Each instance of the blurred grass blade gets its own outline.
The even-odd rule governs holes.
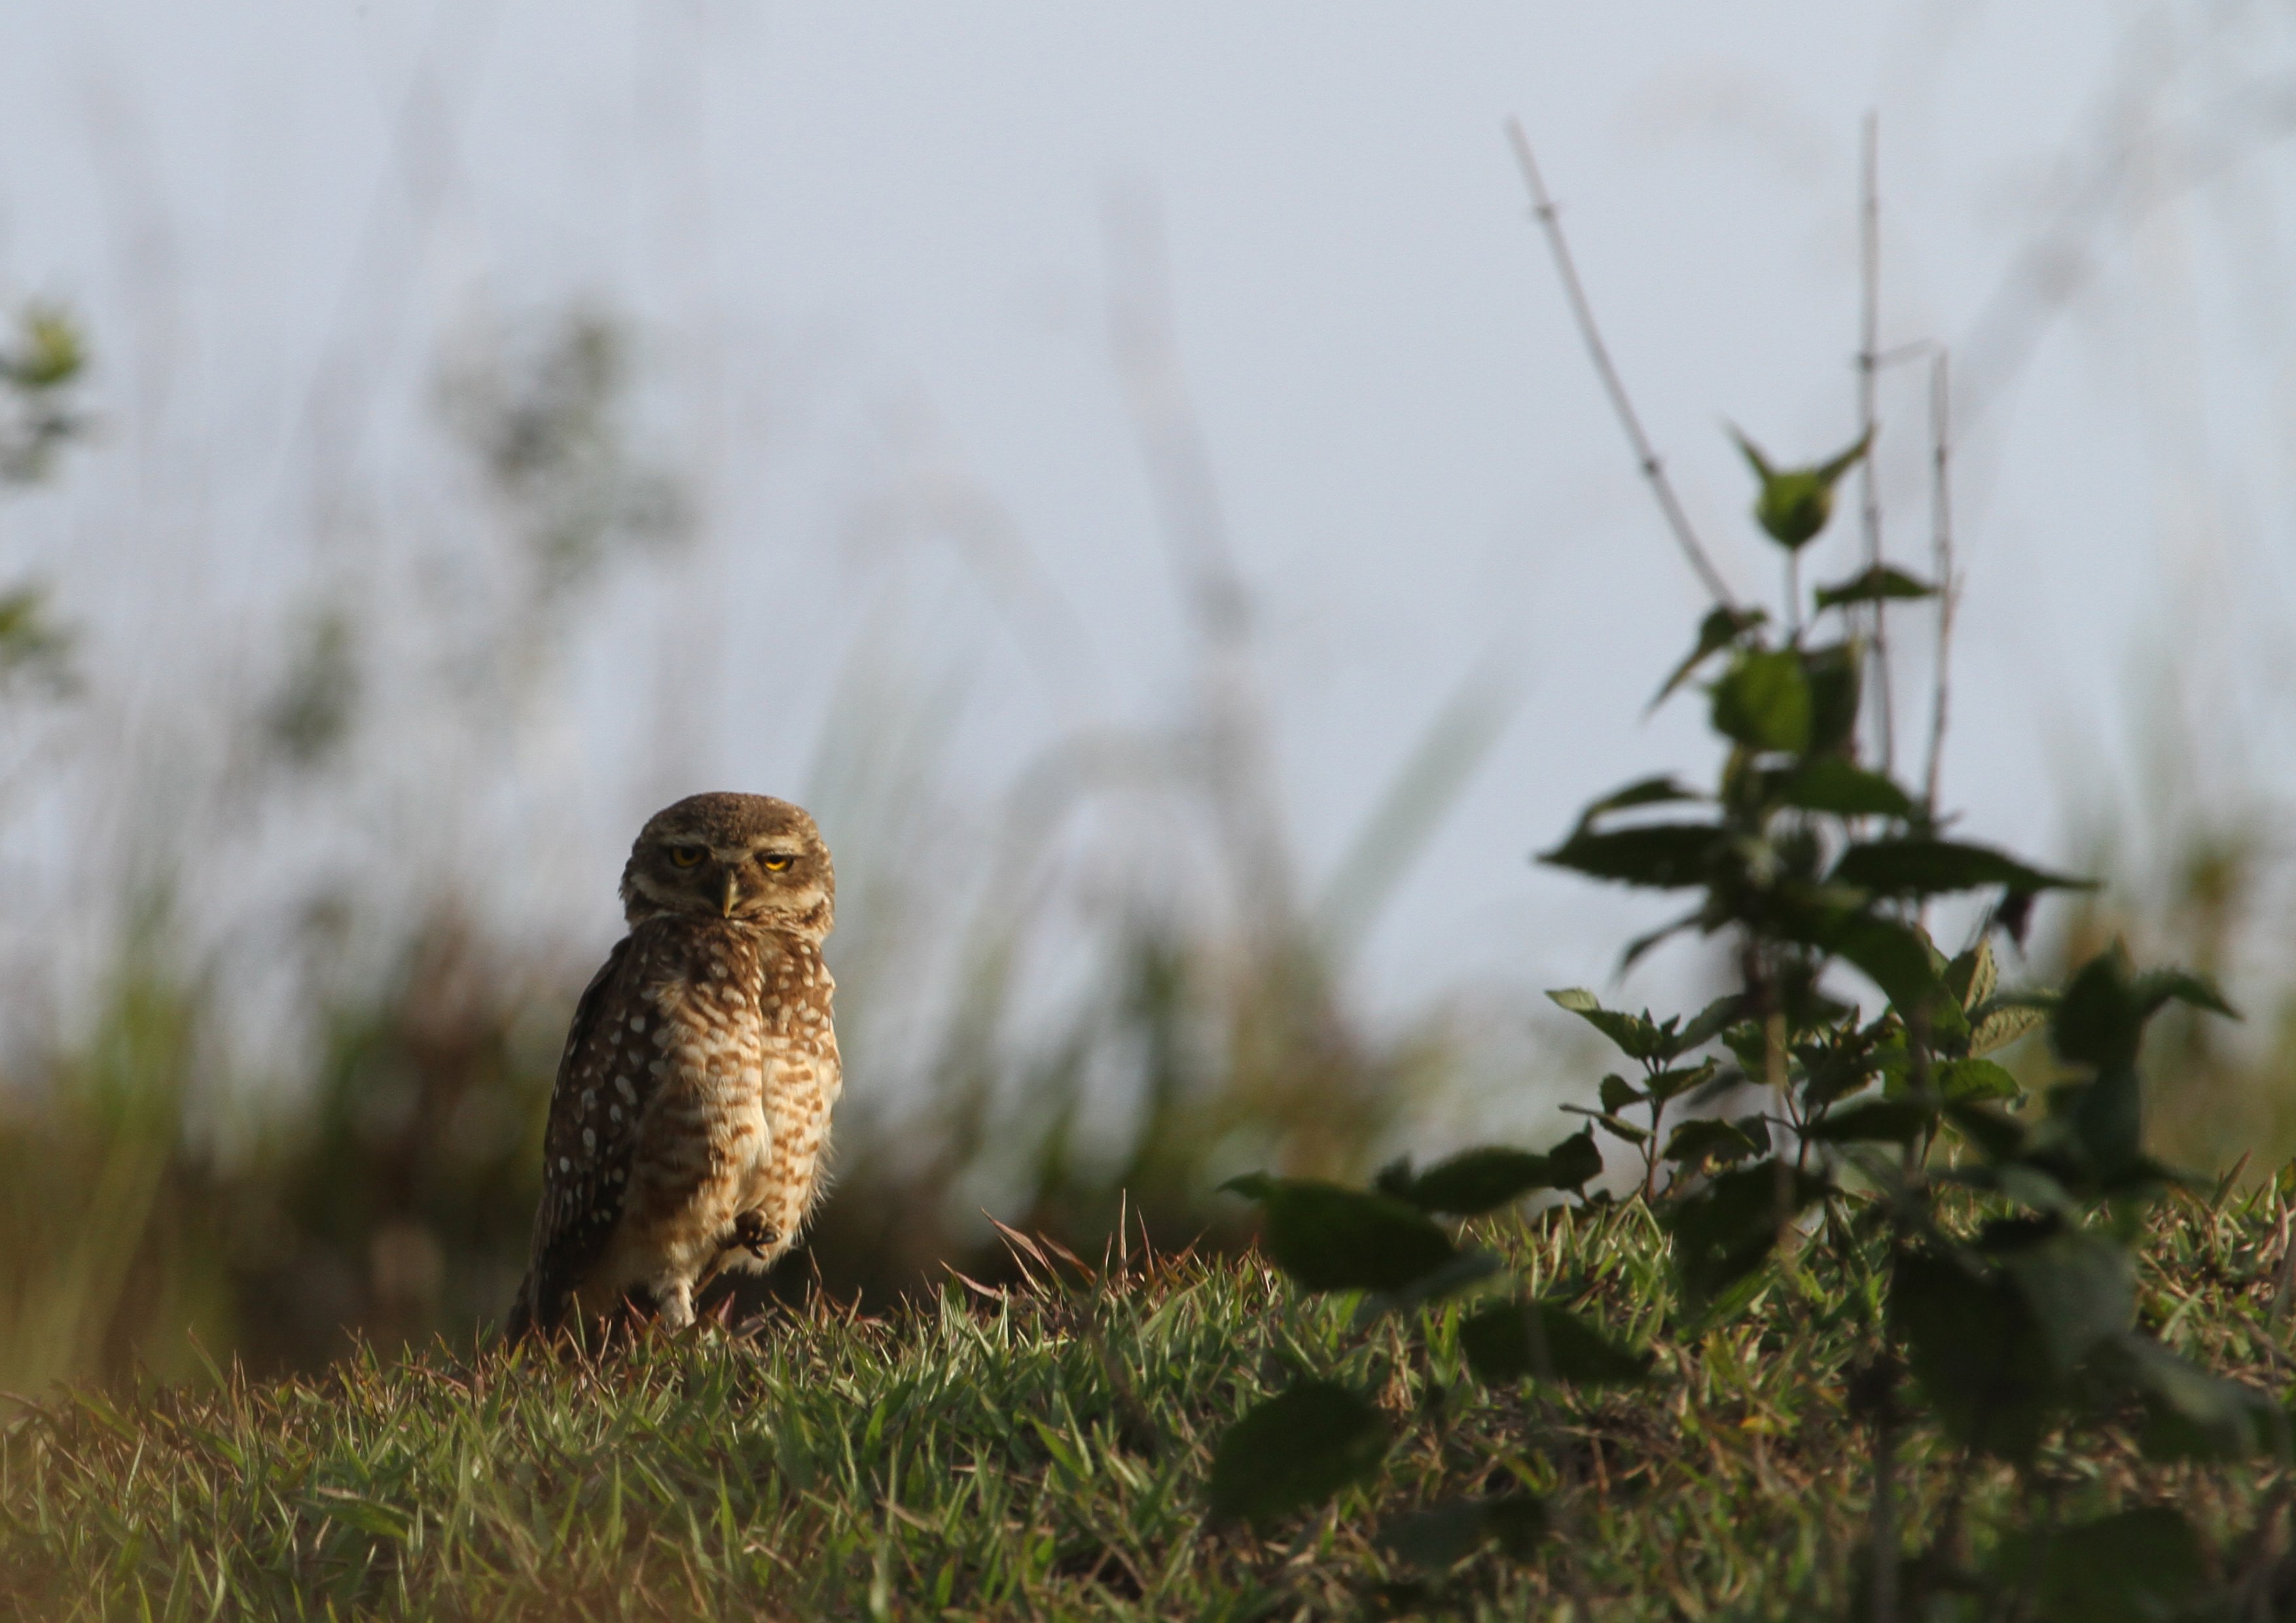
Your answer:
[[[1364,939],[1505,730],[1518,698],[1487,670],[1470,675],[1433,717],[1388,783],[1316,898],[1312,913],[1314,930],[1336,964],[1346,963]]]

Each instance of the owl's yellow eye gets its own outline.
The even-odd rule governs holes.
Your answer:
[[[701,848],[689,846],[669,847],[669,855],[674,865],[681,868],[691,868],[701,861],[705,853]]]
[[[786,855],[767,856],[762,859],[762,865],[768,872],[778,873],[787,870],[791,865],[793,858]]]

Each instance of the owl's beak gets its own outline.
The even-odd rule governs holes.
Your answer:
[[[738,877],[735,873],[728,872],[725,876],[722,903],[723,916],[731,918],[740,898]]]

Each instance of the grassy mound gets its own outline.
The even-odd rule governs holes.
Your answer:
[[[1477,1236],[1612,1333],[1656,1351],[1656,1383],[1626,1392],[1485,1391],[1457,1371],[1458,1301],[1441,1307],[1423,1352],[1398,1327],[1350,1332],[1346,1305],[1302,1298],[1256,1261],[1136,1258],[1101,1272],[1032,1258],[1033,1287],[995,1294],[961,1285],[894,1317],[861,1319],[824,1305],[733,1333],[651,1340],[587,1360],[490,1349],[472,1359],[351,1360],[324,1378],[110,1394],[72,1390],[12,1414],[0,1446],[0,1612],[39,1619],[119,1616],[1300,1618],[1437,1610],[1473,1617],[1548,1615],[1565,1600],[1607,1618],[1854,1616],[1868,1530],[1871,1455],[1845,1397],[1850,1373],[1869,1353],[1879,1281],[1816,1235],[1743,1315],[1688,1338],[1672,1328],[1664,1246],[1646,1209],[1633,1204],[1484,1222]],[[2284,1384],[2292,1203],[2284,1184],[2243,1200],[2173,1199],[2152,1218],[2139,1313],[2167,1340],[2267,1389]],[[1440,1422],[1407,1429],[1375,1486],[1264,1535],[1203,1520],[1210,1447],[1243,1408],[1304,1368]],[[2124,1428],[2046,1447],[2038,1471],[2066,1525],[2120,1509],[2173,1503],[2202,1531],[2210,1592],[2273,1616],[2289,1602],[2283,1529],[2289,1479],[2275,1466],[2147,1463]],[[2015,1482],[1916,1430],[1898,1468],[1904,1546],[1948,1565],[2030,1564],[2033,1609],[2046,1616],[2067,1564],[1993,1534]],[[1487,1547],[1444,1569],[1408,1565],[1379,1538],[1381,1526],[1438,1498],[1521,1484],[1549,1496],[1551,1534],[1522,1555]]]

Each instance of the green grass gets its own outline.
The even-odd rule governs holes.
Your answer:
[[[1254,1260],[1139,1259],[1096,1278],[1075,1268],[997,1298],[963,1286],[882,1320],[814,1307],[734,1334],[647,1340],[589,1360],[514,1353],[348,1361],[323,1377],[106,1393],[77,1389],[12,1412],[0,1449],[0,1614],[29,1618],[342,1617],[1324,1618],[1430,1607],[1472,1617],[1546,1616],[1574,1596],[1605,1618],[1849,1616],[1872,1478],[1867,1434],[1845,1413],[1845,1375],[1868,1352],[1876,1282],[1815,1239],[1735,1322],[1687,1338],[1669,1327],[1663,1247],[1645,1210],[1629,1205],[1479,1225],[1530,1277],[1658,1357],[1655,1386],[1596,1393],[1488,1392],[1461,1374],[1447,1306],[1422,1348],[1394,1322],[1352,1331],[1347,1303],[1305,1298]],[[2266,1387],[2283,1384],[2289,1194],[2277,1185],[2247,1199],[2175,1201],[2154,1219],[2139,1312],[2174,1344]],[[1301,1367],[1348,1379],[1391,1410],[1401,1441],[1376,1485],[1267,1533],[1206,1526],[1201,1507],[1210,1451],[1224,1426]],[[2251,1531],[2284,1501],[2276,1468],[2150,1464],[2112,1427],[2044,1454],[2050,1514],[2070,1521],[2128,1505],[2173,1502],[2195,1521],[2226,1583],[2280,1558]],[[1552,1496],[1557,1532],[1524,1562],[1487,1552],[1443,1574],[1413,1572],[1381,1550],[1381,1521],[1446,1496],[1512,1485],[1517,1476]],[[1901,1456],[1908,1549],[1936,1526],[1948,1495],[1967,1494],[1972,1561],[1983,1565],[2015,1484],[2005,1470],[1972,1469],[1917,1427]]]

